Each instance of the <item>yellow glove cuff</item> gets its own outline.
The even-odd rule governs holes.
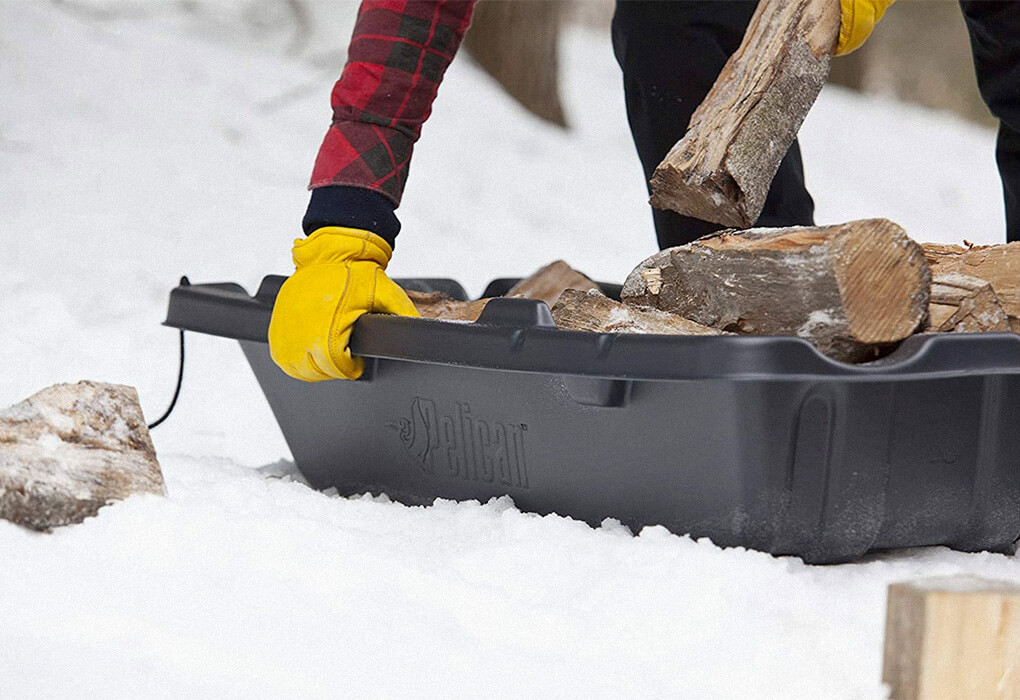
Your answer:
[[[292,252],[293,261],[297,269],[313,265],[344,263],[353,260],[374,262],[384,269],[392,257],[392,248],[383,238],[369,231],[351,228],[330,226],[319,228],[306,238],[295,239]]]
[[[845,55],[857,49],[864,43],[871,33],[875,25],[880,21],[888,7],[895,0],[840,0],[841,16],[840,30],[836,50],[836,56]]]

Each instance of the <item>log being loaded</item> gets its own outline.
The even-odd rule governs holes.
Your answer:
[[[747,228],[757,222],[774,175],[826,80],[840,25],[840,4],[831,0],[761,0],[740,46],[727,62],[713,86],[692,117],[685,135],[668,153],[651,177],[652,206],[730,227]]]

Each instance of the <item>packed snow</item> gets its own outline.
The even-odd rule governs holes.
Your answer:
[[[41,536],[0,521],[0,693],[5,697],[468,697],[879,698],[885,591],[890,581],[961,573],[1020,582],[1017,558],[936,548],[881,555],[856,564],[819,567],[650,529],[634,534],[609,520],[598,529],[570,519],[520,513],[508,499],[407,508],[380,495],[346,499],[310,490],[296,475],[285,444],[236,343],[191,333],[183,396],[172,418],[153,433],[169,496],[139,496],[109,507],[82,524]],[[196,282],[233,280],[253,289],[264,274],[290,272],[290,241],[298,234],[310,168],[329,117],[329,91],[339,71],[355,7],[316,3],[308,36],[288,25],[282,2],[156,4],[98,0],[54,3],[0,2],[0,229],[3,233],[0,285],[0,407],[13,404],[47,385],[86,378],[135,385],[150,419],[164,410],[176,372],[176,332],[160,326],[168,293],[183,273]],[[619,72],[605,33],[572,28],[562,50],[565,98],[573,128],[568,133],[535,121],[505,96],[464,56],[454,62],[417,150],[401,215],[404,226],[391,270],[396,276],[454,276],[476,294],[491,277],[525,274],[558,257],[599,279],[618,280],[655,248],[647,197],[626,125]],[[1001,191],[993,160],[994,132],[941,114],[827,87],[804,126],[801,145],[820,223],[885,215],[920,240],[991,243],[1003,240]]]

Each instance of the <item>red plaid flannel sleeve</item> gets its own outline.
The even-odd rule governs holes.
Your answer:
[[[381,193],[399,206],[414,145],[419,137],[422,125],[431,113],[431,106],[446,69],[453,58],[468,27],[475,0],[362,0],[343,72],[332,93],[333,120],[318,154],[309,188],[338,185],[366,188]]]

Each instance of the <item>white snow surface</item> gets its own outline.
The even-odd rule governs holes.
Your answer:
[[[380,496],[344,499],[316,492],[296,480],[285,443],[235,342],[191,334],[184,390],[176,412],[153,436],[167,482],[168,497],[134,497],[81,524],[41,536],[0,521],[0,693],[5,697],[466,697],[879,698],[885,590],[892,580],[963,574],[1020,581],[1017,558],[936,548],[887,554],[849,565],[819,567],[649,529],[635,535],[610,521],[595,529],[567,518],[520,513],[509,500],[407,507]],[[238,29],[237,18],[272,3],[16,2],[0,2],[0,334],[0,406],[13,404],[47,385],[86,378],[135,385],[150,418],[169,400],[176,369],[176,331],[161,327],[167,295],[182,273],[197,282],[234,280],[253,290],[263,274],[290,272],[289,250],[307,199],[305,184],[329,116],[329,96],[355,10],[348,4],[325,12],[336,23],[297,46],[271,12]],[[607,35],[572,29],[563,50],[565,97],[574,129],[567,134],[528,117],[463,56],[452,66],[415,155],[392,274],[457,277],[475,294],[495,276],[522,275],[560,256],[598,279],[619,280],[655,247],[646,193],[626,124],[620,78]],[[1003,240],[1001,191],[993,160],[994,133],[945,115],[827,87],[802,129],[802,147],[819,223],[885,215],[920,240],[993,243]]]

